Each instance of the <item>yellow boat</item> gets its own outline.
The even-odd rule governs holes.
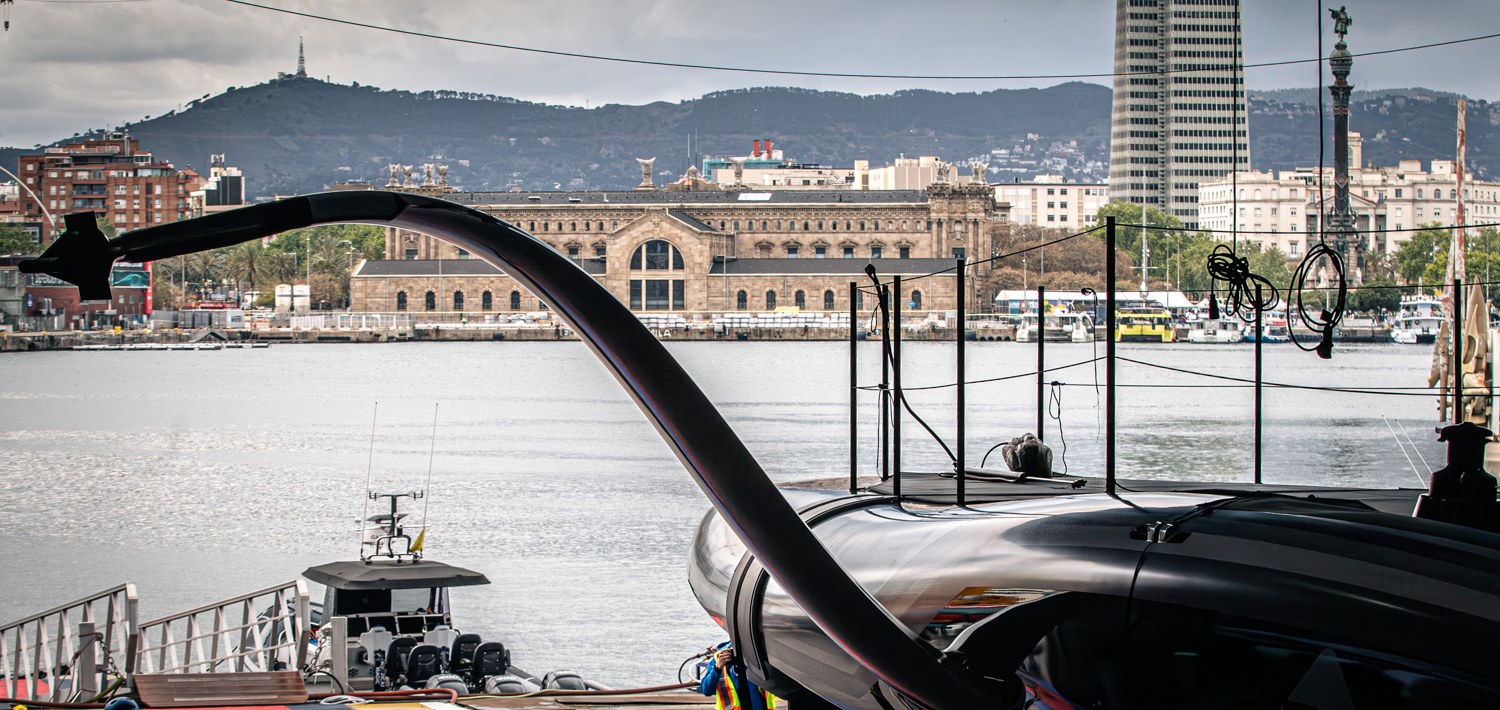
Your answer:
[[[1163,307],[1156,305],[1143,305],[1118,309],[1116,324],[1116,342],[1175,342],[1176,336],[1172,314]]]

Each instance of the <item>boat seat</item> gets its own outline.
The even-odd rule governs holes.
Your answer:
[[[409,637],[397,637],[391,643],[386,652],[385,665],[385,673],[388,683],[393,686],[406,674],[408,657],[413,648],[417,646],[416,639]]]
[[[415,688],[419,687],[430,678],[445,671],[442,660],[442,648],[429,644],[422,644],[413,648],[407,658],[405,677],[405,683]]]
[[[473,663],[475,652],[482,643],[481,637],[477,634],[459,634],[452,643],[449,667],[451,672],[465,677]]]
[[[375,655],[378,652],[384,655],[394,639],[393,635],[382,626],[377,626],[359,635],[357,643],[366,651],[370,665],[376,665]]]
[[[501,642],[490,641],[481,643],[475,650],[469,671],[470,687],[484,687],[482,682],[485,678],[504,675],[508,673],[510,662],[510,653]]]
[[[459,632],[446,625],[440,625],[428,631],[423,636],[422,643],[436,646],[442,649],[451,649],[458,636],[460,636]]]

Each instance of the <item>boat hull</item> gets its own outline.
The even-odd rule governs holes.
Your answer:
[[[932,510],[910,510],[888,496],[793,497],[818,538],[868,593],[914,634],[993,678],[1031,677],[1082,708],[1111,693],[1125,700],[1110,707],[1207,706],[1211,695],[1242,683],[1281,687],[1279,700],[1298,700],[1294,689],[1328,653],[1353,667],[1377,657],[1400,677],[1453,677],[1485,702],[1500,702],[1500,652],[1491,641],[1500,630],[1500,536],[1457,526],[1289,495],[1234,498],[1208,493],[1083,494]],[[878,710],[883,702],[869,693],[875,677],[822,633],[711,512],[702,522],[691,553],[690,582],[702,605],[728,628],[754,679],[778,695],[813,692],[844,707]],[[1231,655],[1252,647],[1298,656],[1300,666],[1255,670],[1275,677],[1244,677],[1250,670],[1180,664],[1180,649],[1195,644]],[[1112,670],[1138,663],[1169,665],[1172,674],[1114,675]],[[1348,692],[1368,694],[1388,680],[1350,674]],[[1133,628],[1132,619],[1151,625],[1175,618],[1181,627],[1160,626],[1142,638],[1114,631]],[[1196,624],[1236,630],[1198,636]],[[1391,707],[1425,707],[1417,700]]]

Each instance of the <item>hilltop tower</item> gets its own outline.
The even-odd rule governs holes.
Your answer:
[[[1116,0],[1117,9],[1111,137],[1110,193],[1113,198],[1160,209],[1179,218],[1189,229],[1199,227],[1197,199],[1199,182],[1223,178],[1250,165],[1240,11],[1241,0]]]
[[[299,52],[297,70],[295,76],[298,78],[306,78],[304,49],[303,44],[303,39],[299,35]]]

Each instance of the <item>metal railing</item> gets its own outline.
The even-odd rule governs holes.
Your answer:
[[[128,676],[131,670],[129,646],[136,632],[138,601],[134,584],[128,582],[98,593],[10,623],[0,627],[0,689],[7,698],[60,702],[75,698],[87,701],[103,689],[109,676]]]
[[[311,637],[310,606],[306,582],[297,580],[141,624],[133,668],[135,673],[204,673],[262,671],[298,669],[305,663],[307,645]]]

